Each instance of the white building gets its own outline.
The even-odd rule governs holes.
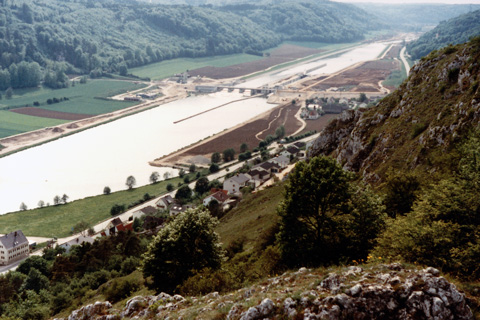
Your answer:
[[[21,230],[18,230],[0,237],[0,265],[7,265],[11,263],[19,260],[29,256],[29,243],[27,239]]]
[[[72,247],[76,245],[80,245],[83,243],[87,243],[87,242],[92,244],[94,241],[94,239],[90,237],[84,236],[80,236],[75,239],[73,239],[65,243],[59,245],[61,247],[65,248],[67,253],[71,250]]]
[[[241,188],[245,187],[247,182],[250,180],[250,177],[244,174],[238,174],[234,176],[225,180],[223,185],[223,189],[228,191],[228,194],[234,194],[239,192]]]

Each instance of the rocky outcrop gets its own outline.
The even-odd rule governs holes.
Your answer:
[[[465,295],[443,277],[437,269],[429,268],[419,270],[409,269],[399,264],[376,264],[364,267],[353,266],[325,274],[318,270],[302,269],[269,279],[260,284],[225,295],[221,295],[216,292],[204,296],[185,299],[179,295],[173,296],[163,293],[157,296],[135,297],[127,301],[123,310],[114,310],[109,302],[102,303],[98,302],[75,311],[69,316],[67,320],[81,320],[85,319],[104,320],[131,319],[212,319],[248,320],[267,319],[404,319],[473,319],[472,313],[466,302]]]
[[[443,162],[433,158],[448,154],[459,140],[480,122],[480,89],[478,75],[480,71],[480,41],[473,42],[433,54],[413,67],[410,76],[399,89],[385,98],[376,106],[366,110],[347,111],[338,119],[330,123],[322,132],[313,145],[308,156],[331,155],[348,170],[358,172],[369,182],[381,182],[388,168],[396,168],[400,170],[414,170],[418,168],[423,172],[447,171],[452,169],[439,167]]]

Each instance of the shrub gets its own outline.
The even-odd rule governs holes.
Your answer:
[[[107,301],[113,302],[117,302],[127,297],[140,288],[140,284],[136,280],[132,279],[125,279],[119,278],[121,279],[115,279],[108,284],[103,292]]]
[[[110,211],[110,214],[113,216],[115,216],[125,211],[125,204],[120,204],[122,205],[116,204],[114,205],[113,205]]]
[[[427,128],[427,125],[424,123],[416,123],[412,129],[411,136],[412,139],[416,138],[419,135]]]
[[[226,292],[231,291],[238,288],[240,285],[232,274],[227,271],[223,270],[217,270],[215,271],[209,268],[206,268],[196,273],[186,280],[178,289],[180,294],[187,295],[203,295],[214,291],[221,292]]]
[[[209,168],[209,172],[211,173],[215,173],[219,171],[219,167],[216,163],[212,163],[210,167]]]

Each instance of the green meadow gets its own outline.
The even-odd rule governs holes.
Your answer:
[[[2,138],[14,135],[47,127],[54,126],[67,122],[66,120],[61,120],[44,118],[19,114],[12,112],[0,110],[0,138]]]
[[[26,89],[19,89],[15,90],[12,99],[4,99],[0,101],[0,109],[7,109],[13,107],[33,106],[33,102],[39,102],[41,108],[57,111],[95,115],[122,109],[134,104],[132,103],[102,100],[97,98],[106,98],[121,93],[132,90],[140,89],[146,86],[145,84],[131,81],[124,81],[105,79],[96,79],[92,80],[88,80],[86,84],[75,83],[77,85],[55,90],[42,87]],[[46,100],[56,98],[58,99],[68,97],[69,101],[63,101],[57,104],[48,105]]]
[[[168,183],[172,183],[175,187],[182,179],[177,177],[166,181],[161,181],[155,184],[152,184],[130,190],[119,191],[106,195],[93,196],[60,205],[51,205],[47,207],[5,214],[0,216],[0,233],[7,233],[20,228],[26,236],[53,237],[65,237],[71,235],[71,230],[74,225],[81,221],[87,222],[92,226],[104,220],[111,218],[110,211],[111,207],[116,204],[128,206],[128,205],[141,199],[147,193],[151,196],[157,196],[167,192],[166,187]]]

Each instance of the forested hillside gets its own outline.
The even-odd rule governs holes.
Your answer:
[[[73,1],[51,0],[32,1],[3,1],[0,10],[0,89],[36,86],[45,76],[45,85],[55,88],[67,86],[66,74],[89,74],[94,77],[107,73],[128,74],[128,68],[179,57],[199,57],[243,52],[262,55],[261,51],[276,46],[284,39],[335,42],[361,40],[367,30],[380,27],[366,13],[350,5],[326,2],[318,4],[284,4],[266,7],[249,6],[247,11],[237,7],[198,7],[183,5],[170,5],[152,4],[131,0],[117,1],[111,0],[95,1],[87,0]]]
[[[451,44],[457,44],[469,41],[472,37],[480,35],[480,10],[477,10],[440,23],[437,27],[421,36],[419,39],[407,45],[407,49],[413,59],[419,59],[434,50],[437,50]]]
[[[282,35],[283,39],[328,42],[347,42],[361,39],[366,32],[379,29],[386,26],[379,23],[377,19],[372,17],[356,7],[351,5],[326,1],[320,2],[306,1],[301,3],[286,1],[271,4],[259,5],[252,4],[232,5],[221,7],[221,10],[235,13],[239,15],[247,17],[264,28],[269,30],[273,30],[276,34]]]
[[[415,4],[369,3],[368,2],[356,4],[356,5],[370,14],[378,17],[384,23],[388,24],[390,28],[408,31],[422,31],[427,27],[431,27],[435,26],[441,22],[453,18],[471,11],[480,9],[480,5],[464,4],[457,4],[453,5],[445,4],[423,4],[419,3]]]

